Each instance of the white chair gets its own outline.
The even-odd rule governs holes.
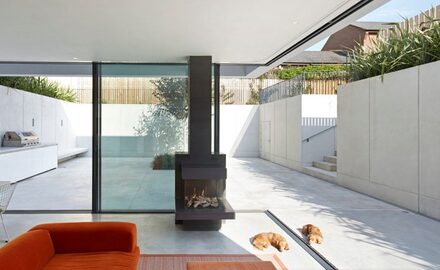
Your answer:
[[[0,182],[0,217],[1,221],[6,237],[6,239],[0,241],[8,242],[9,240],[9,236],[7,232],[5,224],[4,225],[3,215],[7,208],[11,198],[15,189],[16,185],[9,182]]]

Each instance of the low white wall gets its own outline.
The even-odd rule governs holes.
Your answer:
[[[440,62],[433,63],[388,74],[384,78],[378,77],[368,79],[341,86],[338,92],[338,125],[337,129],[338,137],[337,149],[338,153],[338,183],[347,187],[426,215],[440,219],[440,142],[439,138],[440,130],[440,98],[438,69],[440,71]]]
[[[333,95],[303,95],[284,99],[269,103],[260,105],[260,157],[293,169],[300,170],[305,166],[310,166],[312,161],[321,160],[324,155],[333,155],[336,148],[335,143],[335,131],[327,128],[335,125],[337,96]],[[320,134],[312,138],[307,143],[306,139],[313,135]]]

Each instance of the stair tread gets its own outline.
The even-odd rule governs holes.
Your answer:
[[[336,166],[336,164],[334,163],[329,162],[325,161],[314,161],[314,163],[324,164],[327,165]]]
[[[337,156],[324,156],[324,162],[329,162],[335,164],[337,163]]]
[[[316,167],[311,167],[311,166],[309,167],[305,167],[305,169],[309,170],[323,174],[333,177],[337,177],[337,172],[333,171],[329,171],[321,169]]]
[[[313,167],[316,167],[324,170],[331,171],[336,171],[337,169],[337,165],[334,163],[323,161],[314,161],[312,164]]]

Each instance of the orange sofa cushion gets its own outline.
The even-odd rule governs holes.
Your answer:
[[[137,269],[139,251],[137,248],[137,253],[117,252],[108,252],[86,253],[57,254],[56,254],[42,270],[63,270],[67,269],[72,270],[120,270],[130,270]]]
[[[54,248],[48,232],[43,230],[36,230],[24,234],[18,237],[0,249],[0,270],[40,270],[54,257]]]
[[[79,269],[86,270],[110,270],[114,269],[123,270],[128,269],[133,270],[137,269],[137,264],[139,257],[139,249],[136,241],[136,225],[131,223],[117,222],[81,222],[79,223],[68,223],[46,224],[39,225],[33,228],[28,232],[18,237],[0,249],[0,270],[18,270],[65,269],[74,270]]]
[[[187,270],[214,270],[212,269],[219,270],[277,270],[272,263],[268,261],[261,261],[259,262],[187,262]]]
[[[46,230],[49,232],[56,254],[76,253],[99,252],[113,251],[130,252],[135,252],[137,247],[136,225],[131,223],[121,222],[78,222],[74,223],[60,223],[42,224],[34,227],[30,230]]]

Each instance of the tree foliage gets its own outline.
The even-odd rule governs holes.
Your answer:
[[[153,94],[158,101],[158,109],[165,110],[172,115],[178,119],[182,120],[188,118],[189,108],[189,93],[188,82],[186,78],[162,78],[153,82],[153,84],[157,87]]]
[[[153,82],[157,89],[153,93],[159,103],[148,107],[140,116],[138,126],[134,127],[135,135],[147,137],[152,143],[154,153],[159,154],[168,154],[184,150],[185,136],[187,133],[188,123],[187,121],[189,109],[189,90],[187,84],[187,79],[181,78],[162,78]]]
[[[352,51],[351,64],[349,70],[350,80],[359,80],[384,74],[440,60],[440,25],[438,20],[426,16],[428,20],[421,24],[415,29],[405,28],[401,28],[399,24],[395,24],[391,35],[387,38],[381,37],[377,39],[371,47],[365,47],[359,46]],[[405,24],[410,25],[410,21],[406,19]]]
[[[280,69],[277,69],[273,71],[279,79],[286,80],[292,79],[292,78],[305,73],[320,73],[335,72],[347,70],[345,65],[308,65],[310,66],[292,67]]]
[[[235,93],[231,91],[227,91],[225,86],[223,84],[221,87],[220,97],[221,95],[221,103],[224,104],[231,105],[229,104],[234,104],[234,100],[233,100]]]
[[[65,88],[61,86],[55,82],[50,82],[47,78],[41,77],[0,77],[0,85],[3,85],[9,87],[50,97],[66,101],[72,102],[76,101],[75,94],[69,88]]]

